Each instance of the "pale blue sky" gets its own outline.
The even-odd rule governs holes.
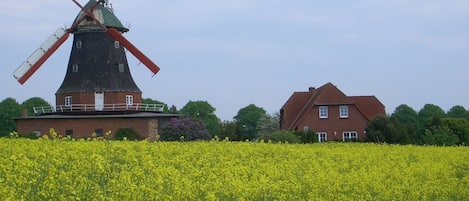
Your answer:
[[[215,107],[217,116],[223,120],[231,120],[241,108],[253,103],[270,113],[277,112],[294,91],[306,91],[310,86],[318,87],[330,81],[348,95],[375,95],[386,107],[387,113],[392,113],[399,104],[407,104],[418,111],[427,103],[437,104],[445,110],[455,105],[461,105],[469,109],[469,1],[465,0],[353,0],[349,1],[327,0],[239,0],[235,1],[183,0],[162,1],[134,0],[130,1],[114,0],[112,2],[116,14],[125,25],[130,25],[130,31],[124,35],[158,64],[162,69],[155,77],[131,55],[127,55],[133,76],[143,93],[143,97],[160,100],[179,109],[190,100],[205,100]],[[63,81],[71,47],[72,37],[22,86],[12,76],[13,71],[51,34],[59,27],[69,27],[80,10],[71,0],[23,0],[1,2],[0,7],[1,43],[0,78],[1,82],[0,99],[12,97],[21,102],[35,95],[55,104],[55,92]],[[88,1],[79,0],[83,5]]]

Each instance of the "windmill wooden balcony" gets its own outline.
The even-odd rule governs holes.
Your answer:
[[[148,112],[154,112],[159,113],[163,112],[164,104],[145,104],[141,103],[133,104],[127,104],[123,103],[121,104],[104,104],[100,105],[90,104],[80,104],[64,105],[50,106],[34,107],[33,109],[35,116],[50,114],[54,113],[57,114],[74,114],[72,115],[81,114],[113,114],[120,113],[125,114],[125,113]]]

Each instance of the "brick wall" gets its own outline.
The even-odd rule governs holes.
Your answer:
[[[314,106],[303,118],[299,120],[298,124],[297,130],[303,130],[305,126],[316,132],[327,132],[327,140],[342,140],[342,133],[344,132],[353,131],[357,132],[358,138],[364,138],[364,130],[368,122],[366,119],[358,110],[354,105],[348,105],[349,114],[348,118],[340,118],[339,109],[340,105],[328,105],[328,118],[323,119],[319,117],[319,106]]]
[[[18,133],[22,135],[26,135],[34,132],[42,135],[49,134],[50,128],[54,128],[58,135],[66,135],[67,130],[72,130],[74,138],[92,137],[92,133],[99,129],[103,130],[103,136],[106,132],[111,131],[110,137],[113,138],[114,136],[120,128],[131,128],[141,135],[145,138],[158,135],[158,119],[154,118],[85,118],[63,119],[57,119],[51,118],[47,119],[33,118],[24,118],[22,119],[17,119],[16,121]]]

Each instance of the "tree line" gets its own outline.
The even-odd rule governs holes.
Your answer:
[[[405,104],[402,104],[396,108],[394,112],[390,115],[376,118],[369,123],[366,129],[365,141],[381,143],[404,144],[435,145],[469,145],[469,111],[460,105],[453,106],[450,110],[446,112],[438,106],[433,104],[426,104],[421,110],[417,111]]]
[[[279,131],[280,116],[278,112],[271,114],[261,107],[251,104],[241,108],[231,121],[221,121],[215,114],[216,109],[206,101],[188,101],[181,109],[177,109],[175,105],[170,106],[160,101],[149,98],[144,98],[141,103],[150,104],[164,104],[163,113],[180,114],[186,114],[185,118],[171,120],[168,124],[162,126],[160,140],[170,141],[177,140],[192,140],[227,139],[231,141],[260,140],[277,142],[304,143],[318,142],[315,132],[289,131]],[[453,106],[448,112],[433,104],[427,104],[418,112],[406,104],[402,104],[396,108],[392,114],[375,118],[366,127],[363,141],[370,142],[396,144],[469,145],[469,111],[460,105]],[[32,107],[51,106],[48,102],[38,97],[33,97],[20,104],[14,98],[7,98],[0,102],[0,136],[7,136],[17,129],[13,118],[22,116],[21,111],[27,110],[29,115],[34,115]],[[133,131],[125,131],[131,133]]]

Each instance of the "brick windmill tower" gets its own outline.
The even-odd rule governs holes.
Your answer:
[[[127,40],[122,34],[129,31],[114,14],[113,10],[107,0],[90,0],[84,7],[75,0],[71,0],[82,9],[69,29],[60,28],[50,37],[14,72],[14,77],[23,85],[34,73],[67,39],[70,33],[74,35],[73,44],[65,78],[56,93],[56,106],[51,108],[43,107],[33,108],[37,116],[31,117],[24,117],[16,119],[19,134],[34,133],[41,136],[51,128],[64,135],[71,135],[75,137],[85,137],[93,133],[100,135],[107,131],[116,131],[121,128],[130,128],[137,130],[145,135],[157,135],[158,119],[166,119],[175,115],[161,114],[162,105],[152,104],[142,104],[142,93],[134,81],[130,73],[125,50],[130,52],[154,74],[159,71],[159,67]],[[152,123],[141,123],[152,119]],[[83,128],[91,125],[97,125],[90,128]],[[100,126],[104,128],[92,128]]]

